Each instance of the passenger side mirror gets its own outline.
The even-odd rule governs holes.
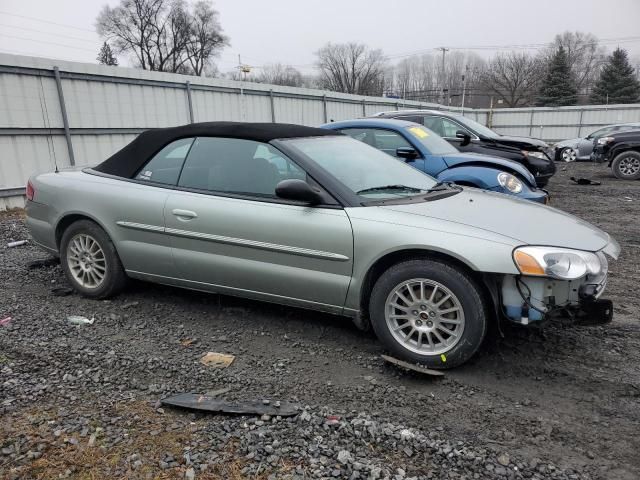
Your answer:
[[[471,138],[469,134],[465,131],[461,130],[457,130],[456,133],[456,138],[458,138],[462,139],[461,146],[465,146],[469,144],[471,140]]]
[[[406,160],[404,161],[409,161],[418,158],[419,154],[418,153],[414,148],[410,147],[401,147],[396,149],[396,157],[401,158]]]
[[[324,200],[320,191],[320,190],[311,186],[305,181],[298,179],[287,179],[278,183],[275,190],[277,197],[288,200],[300,201],[312,205],[322,204]]]

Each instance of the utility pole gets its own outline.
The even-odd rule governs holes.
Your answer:
[[[466,74],[468,73],[469,67],[467,64],[465,67],[465,73],[462,74],[462,82],[463,86],[461,104],[461,114],[464,114],[465,97],[466,89]]]
[[[441,79],[441,89],[442,95],[440,104],[444,103],[445,89],[445,81],[446,77],[445,72],[445,60],[446,52],[450,50],[449,48],[443,47],[439,47],[435,49],[440,51],[442,52],[442,56]]]

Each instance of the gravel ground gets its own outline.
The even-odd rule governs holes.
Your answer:
[[[9,325],[0,326],[0,478],[299,478],[422,478],[473,479],[477,478],[632,479],[640,478],[640,297],[636,292],[640,278],[640,183],[615,180],[603,165],[569,164],[554,177],[549,187],[556,207],[575,213],[614,235],[624,248],[621,258],[612,265],[607,295],[616,302],[614,323],[605,327],[573,327],[556,323],[534,331],[505,326],[503,337],[490,340],[470,363],[438,379],[400,371],[383,363],[381,346],[370,334],[362,334],[345,319],[297,309],[134,282],[125,293],[110,301],[92,301],[76,296],[52,296],[51,288],[67,285],[59,265],[27,270],[27,263],[47,256],[31,245],[5,249],[8,241],[28,238],[20,214],[0,216],[0,318],[13,317]],[[210,392],[224,389],[223,398],[296,402],[302,413],[293,417],[203,415],[161,407],[158,399],[181,392]],[[234,354],[235,362],[225,370],[202,366],[198,360],[207,351]],[[67,315],[96,316],[94,325],[73,326],[66,323]],[[603,181],[603,186],[574,186],[569,176],[586,176]]]

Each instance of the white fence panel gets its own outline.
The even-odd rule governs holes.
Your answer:
[[[440,105],[390,98],[367,97],[324,91],[163,73],[117,67],[111,67],[5,54],[0,54],[0,208],[21,204],[24,185],[32,173],[54,169],[54,161],[60,168],[96,164],[122,147],[144,129],[185,124],[191,122],[224,120],[229,121],[281,122],[317,126],[326,122],[364,117],[383,111],[423,108],[438,109]],[[465,115],[506,135],[532,136],[552,141],[584,135],[602,126],[613,123],[640,122],[640,105],[611,105],[550,108],[482,109],[465,109]]]

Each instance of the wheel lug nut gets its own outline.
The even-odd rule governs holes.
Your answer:
[[[431,311],[430,313],[429,311],[429,315],[430,317],[434,317],[436,316],[435,312]]]
[[[419,312],[417,310],[413,310],[415,311],[412,311],[412,314],[417,316]]]
[[[422,305],[420,306],[421,310],[425,310],[427,309],[426,305]]]

